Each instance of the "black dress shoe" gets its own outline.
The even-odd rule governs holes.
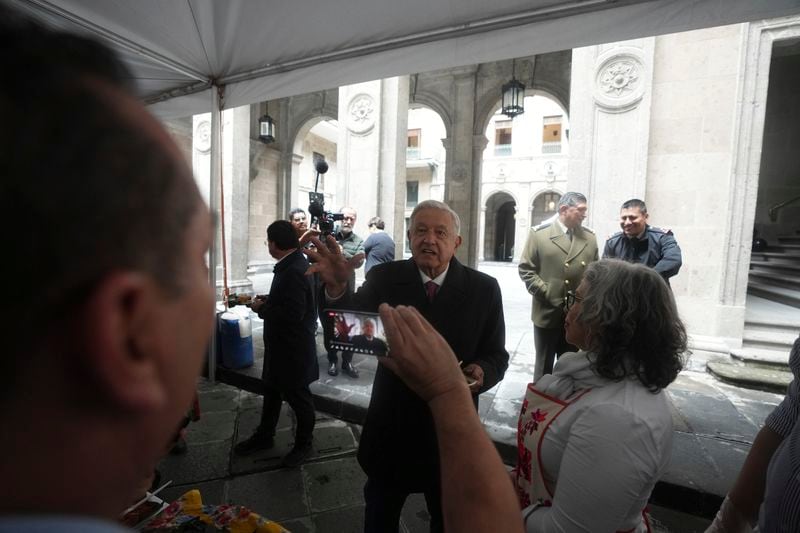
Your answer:
[[[350,363],[348,363],[344,362],[342,365],[342,369],[344,373],[353,378],[357,378],[359,377],[359,373],[355,367]]]
[[[274,437],[266,437],[255,434],[234,446],[234,452],[236,455],[245,456],[250,455],[259,451],[274,448]]]
[[[329,369],[328,370],[328,374],[331,376],[337,376],[339,372],[338,373],[337,364],[335,363],[330,363]]]
[[[295,467],[301,464],[311,455],[313,448],[311,444],[301,446],[295,446],[281,461],[281,465],[284,467]]]

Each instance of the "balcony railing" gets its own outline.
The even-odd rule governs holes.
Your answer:
[[[548,154],[561,153],[561,142],[546,142],[542,144],[542,154]]]
[[[406,156],[407,159],[420,159],[421,153],[421,152],[420,148],[416,147],[407,147]]]
[[[511,143],[506,145],[495,145],[494,154],[496,156],[512,156],[512,147]]]

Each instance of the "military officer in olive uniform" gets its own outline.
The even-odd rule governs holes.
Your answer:
[[[669,278],[677,274],[682,265],[682,255],[681,250],[670,230],[653,227],[648,224],[648,216],[646,203],[638,199],[631,199],[622,204],[620,215],[620,226],[622,231],[611,236],[605,243],[603,258],[617,258],[630,262],[644,264],[653,268],[669,283]]]
[[[598,249],[596,237],[592,231],[581,226],[587,212],[586,196],[576,192],[567,192],[559,200],[557,217],[531,229],[522,254],[519,266],[519,274],[529,293],[533,295],[532,316],[534,327],[534,341],[536,353],[534,376],[534,382],[542,376],[552,372],[556,356],[571,350],[578,350],[566,342],[564,326],[564,304],[567,292],[577,289],[587,265],[598,259]]]

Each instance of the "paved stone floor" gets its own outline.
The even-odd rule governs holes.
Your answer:
[[[260,406],[260,397],[224,385],[203,383],[200,394],[203,419],[189,428],[189,454],[166,458],[162,466],[166,479],[173,479],[175,484],[165,494],[173,498],[189,487],[200,486],[207,502],[229,501],[244,504],[284,524],[293,531],[361,531],[363,474],[354,459],[359,433],[359,426],[369,401],[376,363],[375,358],[356,356],[355,363],[362,373],[357,381],[344,375],[328,377],[325,353],[320,346],[320,380],[311,386],[319,412],[315,437],[315,456],[299,469],[278,469],[278,458],[289,449],[291,438],[291,416],[283,414],[275,450],[244,459],[230,455],[232,444],[246,437],[256,424]],[[717,381],[705,371],[705,361],[717,355],[696,350],[688,361],[685,369],[667,391],[671,400],[675,431],[671,468],[654,490],[651,509],[661,531],[702,531],[708,522],[700,516],[710,517],[731,485],[762,422],[783,396],[738,388]],[[481,264],[481,269],[497,278],[503,292],[510,366],[502,383],[481,396],[480,414],[486,428],[507,463],[513,463],[516,421],[524,390],[533,372],[533,348],[529,297],[518,278],[515,264]],[[412,497],[407,504],[403,516],[404,532],[427,531],[427,515],[422,497]],[[253,316],[255,355],[262,355],[261,322]],[[256,292],[268,292],[270,275],[253,276]],[[260,359],[249,372],[254,376],[260,375]]]
[[[167,456],[159,466],[164,481],[171,479],[173,483],[160,494],[166,501],[172,501],[188,490],[198,488],[206,503],[234,503],[245,506],[281,524],[294,533],[353,533],[363,531],[363,504],[362,490],[366,478],[356,462],[355,454],[360,427],[318,412],[313,454],[307,462],[298,468],[280,468],[279,460],[292,446],[293,418],[290,410],[284,407],[276,436],[276,448],[242,458],[232,454],[232,446],[249,435],[257,424],[261,406],[261,397],[221,383],[211,384],[203,379],[198,386],[202,416],[200,421],[189,426],[187,435],[188,449],[187,454]],[[706,520],[660,506],[653,505],[651,511],[658,533],[701,531],[708,525]],[[428,516],[422,495],[412,495],[406,503],[401,520],[401,532],[406,533],[428,532]]]

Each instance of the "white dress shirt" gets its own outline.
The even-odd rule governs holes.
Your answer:
[[[631,378],[616,382],[595,375],[590,361],[594,356],[585,352],[565,353],[558,361],[552,375],[544,375],[535,385],[537,390],[562,399],[570,397],[575,391],[591,387],[592,391],[577,400],[557,417],[544,436],[541,453],[544,476],[555,488],[552,507],[541,507],[529,514],[530,508],[523,510],[523,516],[527,515],[526,532],[612,532],[622,530],[646,531],[641,514],[656,482],[665,472],[670,458],[673,428],[668,399],[663,391],[653,394],[637,379]]]

